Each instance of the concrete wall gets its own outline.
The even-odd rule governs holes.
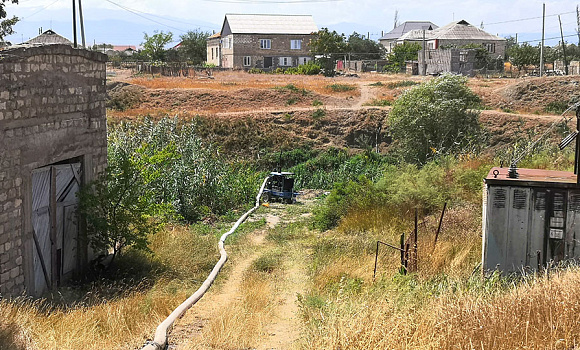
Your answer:
[[[206,60],[207,64],[213,64],[218,67],[220,67],[221,61],[220,56],[221,58],[220,47],[220,42],[221,38],[213,38],[207,40],[207,58]]]
[[[5,296],[19,294],[31,288],[33,248],[31,221],[31,174],[33,170],[45,166],[74,159],[82,163],[84,182],[90,181],[96,174],[103,171],[106,165],[106,116],[105,105],[106,55],[63,45],[51,45],[39,47],[19,48],[0,51],[0,161],[0,295]]]

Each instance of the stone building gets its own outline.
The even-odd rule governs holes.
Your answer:
[[[269,70],[279,67],[285,68],[298,66],[311,60],[311,54],[308,46],[318,29],[311,15],[260,15],[238,14],[226,14],[222,28],[219,35],[210,37],[208,41],[208,53],[207,62],[219,62],[219,67],[244,69],[257,68]],[[215,56],[209,56],[212,51]]]
[[[420,50],[418,57],[418,67],[417,74],[422,75],[437,75],[442,73],[449,72],[469,76],[475,76],[477,67],[476,56],[476,50],[472,49],[449,49],[443,50],[426,50],[425,56]],[[422,60],[424,56],[425,61]],[[426,68],[426,74],[424,71]]]
[[[89,181],[106,168],[106,118],[105,103],[106,55],[82,49],[75,49],[68,45],[44,45],[40,46],[21,46],[0,51],[0,295],[5,296],[25,293],[36,296],[83,270],[88,259],[88,250],[82,223],[78,218],[76,193],[80,185]]]

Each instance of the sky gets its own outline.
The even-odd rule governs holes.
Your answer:
[[[179,40],[178,36],[190,30],[220,31],[225,13],[309,14],[313,16],[319,28],[326,27],[348,35],[354,31],[367,35],[376,40],[380,37],[382,31],[387,32],[393,29],[396,12],[400,22],[418,20],[430,21],[440,26],[463,19],[478,27],[483,23],[484,31],[504,37],[518,35],[518,41],[530,41],[534,46],[540,41],[542,24],[542,4],[546,3],[546,45],[558,45],[560,33],[558,17],[560,13],[565,39],[569,43],[578,43],[576,13],[577,2],[565,0],[552,1],[520,0],[507,1],[503,0],[466,1],[448,0],[429,1],[424,0],[203,0],[82,0],[86,38],[88,44],[109,43],[119,45],[141,45],[144,31],[151,34],[156,30],[173,33],[175,44]],[[39,29],[51,29],[68,38],[72,38],[72,0],[19,0],[19,5],[7,4],[7,14],[17,16],[22,19],[14,28],[17,33],[7,38],[15,44],[38,35]]]

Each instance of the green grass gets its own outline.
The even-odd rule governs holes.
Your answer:
[[[378,87],[386,85],[381,82],[379,80],[378,82],[372,83],[367,86],[373,86]]]
[[[356,86],[347,84],[330,84],[332,85],[327,85],[326,88],[334,92],[344,92],[356,90]]]
[[[312,105],[313,106],[322,106],[323,104],[322,102],[316,99],[317,100],[313,100]]]
[[[252,269],[258,272],[271,273],[277,270],[281,269],[282,259],[282,252],[278,250],[274,250],[268,252],[261,256],[252,263]]]
[[[311,92],[304,88],[300,88],[296,86],[293,84],[287,84],[289,85],[282,86],[278,86],[274,87],[274,89],[279,90],[287,90],[296,93],[298,93],[304,96],[308,95]]]

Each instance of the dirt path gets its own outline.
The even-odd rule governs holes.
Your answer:
[[[353,109],[358,109],[363,108],[363,105],[373,98],[375,98],[375,93],[372,88],[373,87],[369,86],[367,82],[363,82],[358,84],[361,92],[359,100],[353,107]]]
[[[287,272],[288,277],[286,283],[288,287],[282,295],[280,303],[277,312],[278,317],[268,326],[269,331],[268,338],[255,349],[260,350],[270,350],[274,349],[278,350],[289,349],[293,349],[296,341],[299,339],[300,333],[299,306],[296,299],[298,293],[303,293],[306,288],[307,282],[306,272],[303,265],[303,257],[297,256],[292,259],[291,265]]]
[[[229,262],[232,268],[226,281],[222,283],[221,288],[212,288],[182,319],[177,321],[169,337],[169,344],[168,349],[192,349],[203,336],[204,328],[208,323],[211,317],[215,317],[220,309],[231,307],[232,301],[241,300],[240,288],[243,282],[244,275],[254,261],[268,250],[273,248],[272,243],[265,240],[268,230],[276,229],[278,225],[288,219],[284,214],[284,206],[272,207],[264,216],[267,227],[256,231],[249,236],[251,244],[251,254],[241,257],[233,257]],[[270,323],[263,326],[266,336],[256,345],[255,350],[274,350],[293,349],[294,344],[300,335],[299,309],[296,298],[298,293],[304,293],[308,281],[305,265],[305,253],[300,249],[288,249],[284,259],[284,270],[283,277],[276,281],[278,293],[276,297],[276,305],[273,311],[274,317]]]

